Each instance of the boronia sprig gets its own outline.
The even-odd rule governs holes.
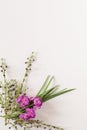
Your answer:
[[[4,110],[4,114],[5,115],[1,114],[0,117],[5,118],[5,125],[9,125],[9,129],[11,129],[13,127],[17,130],[18,130],[18,126],[22,127],[24,130],[31,129],[34,127],[35,129],[37,128],[41,128],[51,130],[63,130],[63,128],[57,127],[52,125],[46,124],[42,121],[38,120],[35,119],[36,115],[36,111],[41,108],[44,103],[45,102],[51,99],[66,93],[71,91],[75,89],[68,89],[66,88],[62,90],[59,90],[59,85],[52,86],[52,82],[54,81],[54,76],[52,76],[48,75],[41,88],[38,93],[34,96],[29,97],[26,93],[27,90],[26,89],[24,83],[25,83],[27,78],[28,78],[28,75],[31,70],[32,66],[32,64],[35,60],[35,54],[33,51],[30,57],[29,57],[25,63],[26,65],[24,76],[21,82],[20,83],[15,79],[8,80],[6,75],[6,71],[8,67],[6,64],[4,59],[1,59],[0,68],[1,66],[1,72],[3,76],[3,81],[0,81],[0,98],[1,110],[2,108],[1,113],[3,113],[3,109]],[[53,87],[50,87],[51,86]]]

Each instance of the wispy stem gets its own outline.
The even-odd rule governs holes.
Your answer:
[[[35,61],[35,53],[33,51],[31,55],[28,59],[27,57],[27,61],[25,62],[26,66],[24,76],[22,82],[22,88],[24,83],[28,77],[29,73],[31,70],[32,63]]]
[[[34,120],[33,122],[32,120],[29,126],[27,124],[26,128],[31,129],[35,127],[36,128],[41,128],[51,130],[65,130],[63,128],[57,127],[52,125],[46,124],[38,120]]]
[[[1,66],[0,64],[2,75],[3,73],[4,83],[6,83],[6,74],[7,64],[6,66],[5,61],[2,57],[1,62]]]
[[[6,66],[5,61],[2,57],[1,61],[1,65],[0,68],[1,66],[1,71],[3,75],[4,81],[5,94],[5,115],[7,115],[6,104],[7,97],[7,93],[6,80],[6,74],[7,64]],[[7,118],[5,118],[5,125],[7,125]]]

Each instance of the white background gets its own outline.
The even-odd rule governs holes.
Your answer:
[[[32,94],[36,92],[33,90],[38,90],[48,74],[54,75],[56,78],[56,83],[61,85],[61,89],[66,87],[71,88],[76,88],[76,90],[72,92],[59,97],[52,100],[46,103],[43,107],[38,113],[37,118],[44,120],[46,122],[56,125],[61,126],[67,130],[87,130],[87,1],[85,0],[0,0],[0,57],[6,58],[9,66],[8,75],[9,78],[16,78],[21,81],[24,70],[24,62],[29,55],[33,51],[37,52],[37,59],[33,66],[33,69],[29,79],[28,84],[30,88],[30,93]],[[0,129],[8,129],[5,127],[2,119],[0,119]]]

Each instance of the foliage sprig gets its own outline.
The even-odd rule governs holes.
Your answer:
[[[22,127],[25,130],[35,128],[41,128],[51,130],[63,130],[63,128],[57,127],[52,125],[46,124],[39,120],[33,119],[31,118],[35,118],[36,114],[36,112],[35,114],[37,108],[41,108],[42,104],[47,101],[61,95],[71,91],[75,89],[68,89],[66,88],[62,90],[59,90],[59,85],[55,85],[51,87],[50,87],[54,79],[54,76],[52,76],[48,75],[46,79],[41,87],[41,88],[37,94],[36,93],[36,97],[28,97],[26,94],[26,88],[24,93],[24,89],[25,87],[24,82],[25,84],[27,77],[28,79],[28,75],[31,70],[32,64],[35,60],[35,54],[33,51],[30,57],[29,57],[25,63],[26,65],[25,71],[23,79],[20,84],[16,79],[7,80],[6,71],[8,67],[6,64],[4,59],[1,59],[1,64],[0,66],[4,81],[0,81],[0,96],[1,112],[2,113],[0,116],[0,117],[5,118],[5,125],[9,125],[9,129],[11,129],[13,127],[17,130],[18,130],[18,126]],[[4,111],[4,116],[3,113],[3,109]]]

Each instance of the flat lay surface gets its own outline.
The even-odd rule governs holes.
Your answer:
[[[41,86],[48,74],[55,76],[55,83],[60,84],[60,89],[67,88],[76,88],[76,90],[51,100],[45,103],[42,107],[37,113],[38,113],[36,118],[42,120],[47,123],[62,127],[66,130],[87,130],[87,102],[86,104],[87,96],[87,4],[86,0],[73,0],[69,1],[69,0],[64,1],[64,0],[60,1],[54,0],[31,0],[33,1],[28,0],[24,1],[25,0],[14,0],[16,1],[8,0],[4,0],[0,2],[0,58],[5,58],[8,65],[8,69],[7,73],[9,79],[18,79],[20,83],[23,76],[25,67],[24,63],[26,59],[31,53],[32,51],[36,51],[36,60],[32,67],[32,70],[27,81],[26,86],[29,86],[29,91],[30,95],[35,95]],[[9,128],[4,126],[4,119],[0,118],[0,129],[7,130]],[[0,73],[0,78],[2,81],[2,77]]]

